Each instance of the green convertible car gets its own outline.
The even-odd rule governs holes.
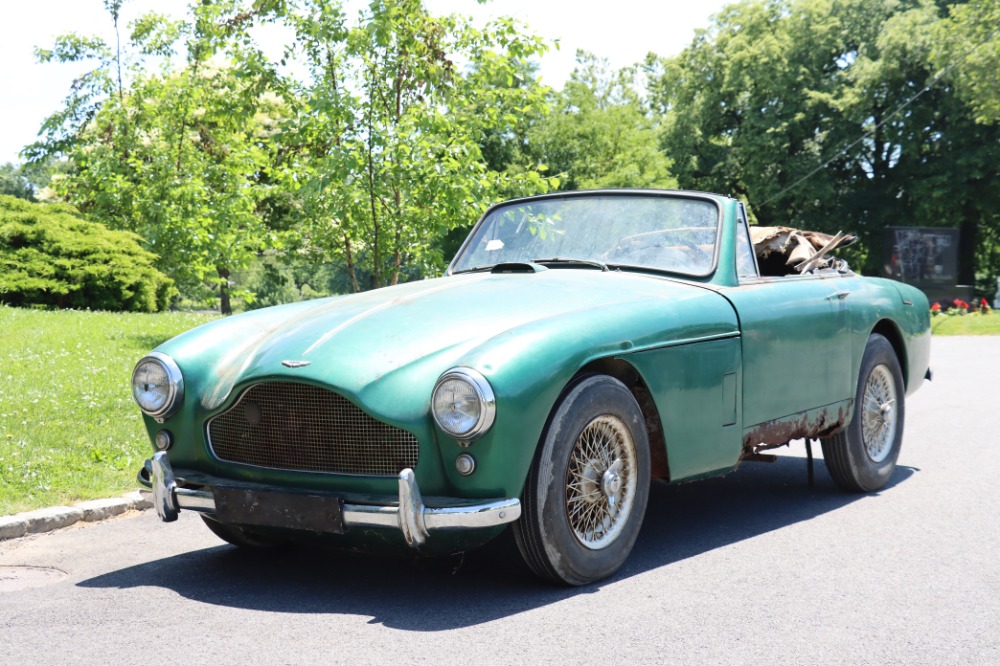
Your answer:
[[[485,543],[509,525],[525,561],[539,576],[564,584],[583,584],[607,577],[620,567],[632,549],[644,516],[651,479],[678,482],[725,473],[794,439],[818,440],[835,483],[850,492],[880,489],[893,475],[903,435],[904,398],[929,377],[929,303],[919,290],[897,282],[858,276],[830,252],[852,237],[749,226],[742,203],[724,196],[696,192],[610,190],[553,194],[508,201],[487,210],[443,277],[356,294],[274,307],[215,321],[172,339],[139,361],[131,381],[155,450],[138,476],[164,522],[197,511],[211,530],[229,543],[256,548],[318,534],[348,549],[371,549],[403,543],[428,554],[460,551]]]

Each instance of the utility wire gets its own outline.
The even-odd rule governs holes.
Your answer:
[[[923,88],[901,104],[873,127],[862,132],[861,136],[843,148],[823,163],[764,201],[764,202],[754,207],[758,210],[779,199],[787,193],[820,171],[826,168],[833,162],[847,153],[866,138],[871,135],[938,83],[945,76],[960,63],[964,63],[968,58],[985,45],[991,43],[992,38],[1000,32],[1000,26],[989,34],[984,41],[976,45],[936,74]]]

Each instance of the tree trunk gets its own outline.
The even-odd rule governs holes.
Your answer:
[[[977,245],[977,238],[978,228],[976,207],[967,201],[962,208],[962,218],[960,226],[960,232],[958,254],[958,283],[964,285],[975,285],[976,268],[975,253]]]
[[[392,286],[398,284],[401,268],[401,251],[400,247],[401,235],[401,231],[397,225],[394,242],[393,267],[393,272],[391,282]]]
[[[379,225],[377,209],[377,194],[375,188],[374,169],[374,99],[370,103],[368,129],[367,169],[368,183],[368,191],[370,206],[373,235],[372,251],[373,255],[372,266],[372,288],[376,289],[382,286],[380,282],[381,263],[380,250]]]
[[[232,310],[230,296],[228,280],[230,273],[227,268],[218,267],[217,270],[220,280],[219,285],[220,309],[221,314],[226,315],[232,314]]]
[[[351,245],[350,238],[346,233],[344,239],[345,256],[349,275],[352,287],[355,293],[359,293],[361,291],[357,280]]]
[[[402,222],[401,195],[397,184],[394,188],[395,219],[396,227],[394,238],[393,271],[391,282],[392,286],[398,284],[401,267],[401,228]]]

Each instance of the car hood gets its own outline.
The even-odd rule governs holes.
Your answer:
[[[736,330],[735,317],[723,298],[702,286],[653,275],[585,269],[554,269],[532,273],[504,274],[474,273],[420,281],[348,296],[324,299],[260,310],[217,321],[187,333],[157,348],[175,358],[191,388],[198,391],[202,409],[213,410],[225,402],[235,387],[274,377],[332,385],[375,409],[394,412],[394,406],[376,403],[396,399],[408,388],[420,394],[416,411],[424,415],[430,387],[442,372],[455,365],[475,365],[486,373],[524,353],[530,360],[531,340],[558,338],[570,357],[583,348],[590,355],[660,344],[676,336],[725,334]],[[393,394],[373,392],[374,386],[391,380],[397,387]],[[705,308],[693,304],[708,299],[714,306]],[[689,312],[702,312],[692,319]]]

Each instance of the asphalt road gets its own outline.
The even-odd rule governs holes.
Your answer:
[[[497,663],[1000,664],[1000,338],[935,338],[932,363],[936,378],[910,398],[900,466],[890,485],[873,496],[838,492],[818,459],[815,488],[808,487],[801,444],[774,464],[748,464],[724,478],[676,486],[654,485],[641,537],[626,567],[612,579],[584,589],[558,589],[534,581],[507,538],[465,557],[434,562],[369,558],[319,551],[249,554],[218,542],[192,513],[167,526],[149,512],[0,543],[0,566],[55,567],[67,575],[29,588],[5,592],[0,579],[0,664],[269,663],[366,663],[489,664]]]

